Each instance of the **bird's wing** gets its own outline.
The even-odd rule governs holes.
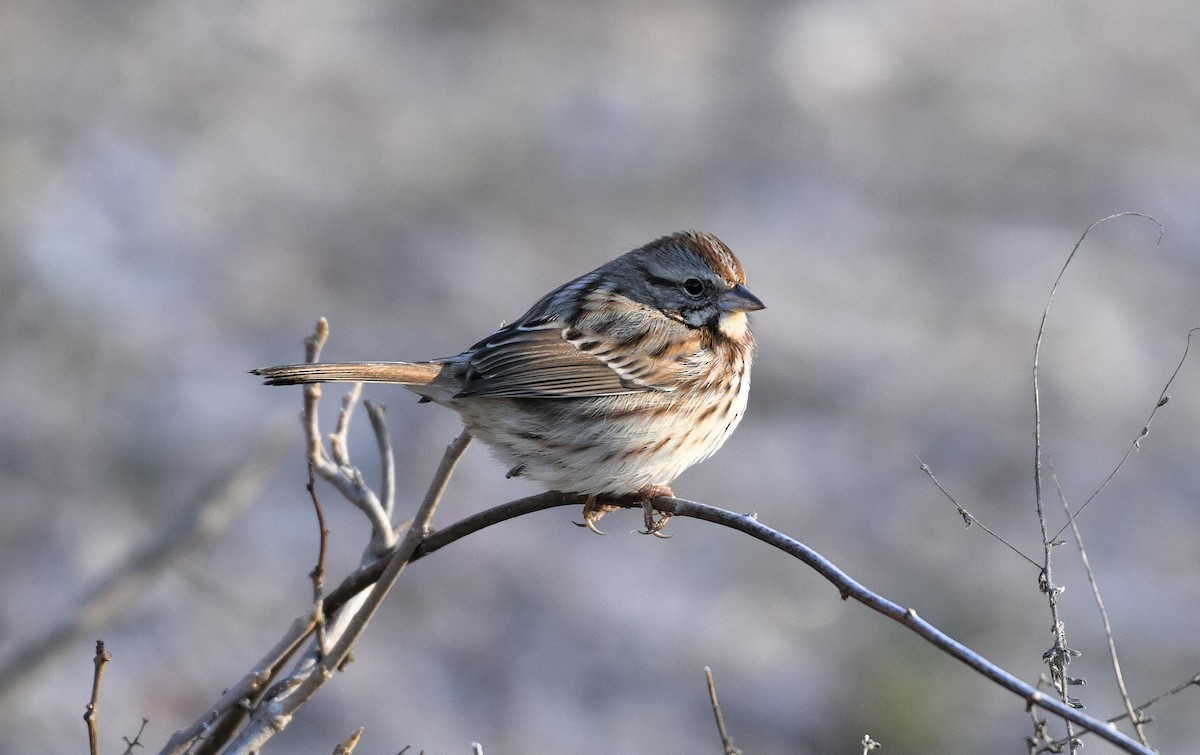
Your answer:
[[[613,354],[623,350],[613,339],[590,333],[581,333],[565,325],[559,318],[550,318],[540,321],[523,321],[502,329],[464,354],[468,365],[460,397],[555,398],[579,398],[626,394],[654,390],[670,390],[670,383],[648,381],[635,369],[630,368],[630,353],[621,359]]]

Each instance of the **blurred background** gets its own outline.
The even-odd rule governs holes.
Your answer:
[[[0,665],[76,612],[102,575],[160,534],[265,442],[283,447],[252,462],[263,486],[225,528],[138,588],[130,600],[11,689],[0,706],[0,752],[83,752],[94,639],[109,644],[100,723],[105,752],[118,752],[146,716],[149,752],[204,711],[307,609],[318,532],[304,487],[298,389],[265,389],[246,370],[302,358],[302,341],[320,315],[331,320],[327,359],[413,359],[455,354],[559,284],[661,234],[692,227],[716,233],[739,254],[766,309],[755,316],[759,347],[748,414],[722,452],[675,482],[678,495],[746,512],[816,548],[860,580],[1031,682],[1052,639],[1035,567],[963,520],[918,467],[918,455],[966,508],[1033,558],[1041,558],[1033,494],[1032,347],[1050,285],[1085,227],[1111,212],[1151,213],[1167,231],[1134,217],[1103,224],[1087,238],[1055,302],[1042,352],[1043,446],[1066,496],[1077,505],[1103,481],[1141,431],[1200,316],[1200,6],[1190,2],[632,2],[233,2],[9,0],[0,13]],[[604,539],[570,525],[579,512],[560,508],[488,529],[410,568],[358,647],[355,662],[307,706],[270,752],[321,753],[362,725],[361,753],[464,753],[475,740],[489,753],[719,752],[701,669],[713,667],[730,734],[747,753],[856,753],[868,732],[891,753],[1021,753],[1032,726],[1021,702],[835,590],[808,569],[742,536],[694,521],[672,521],[667,542],[635,535],[640,513],[611,514]],[[1080,519],[1135,703],[1159,695],[1200,671],[1199,366],[1188,360],[1138,451]],[[1056,575],[1086,711],[1104,718],[1121,712],[1095,607],[1072,546],[1059,548]],[[401,516],[414,509],[458,418],[393,387],[373,386],[365,394],[386,406],[397,452]],[[535,492],[474,447],[451,486],[439,523]],[[1149,741],[1166,753],[1200,752],[1194,691],[1157,703]],[[327,487],[321,490],[332,533],[330,579],[357,564],[368,526]],[[351,447],[369,480],[379,471],[363,416]],[[1064,521],[1050,486],[1054,530]]]

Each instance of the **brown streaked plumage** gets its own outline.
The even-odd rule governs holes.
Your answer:
[[[520,318],[455,356],[423,362],[361,362],[284,365],[253,370],[272,385],[339,381],[397,383],[460,414],[468,430],[489,445],[514,476],[528,477],[558,491],[589,495],[584,518],[590,529],[603,513],[603,498],[636,494],[645,501],[671,492],[668,486],[681,472],[715,452],[739,423],[746,405],[754,346],[746,313],[765,306],[746,288],[742,265],[724,243],[710,234],[688,231],[666,236],[619,257],[547,294]],[[663,521],[654,522],[647,502],[647,530],[657,532]]]

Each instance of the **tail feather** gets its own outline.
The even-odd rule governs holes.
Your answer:
[[[275,366],[251,370],[252,374],[264,377],[266,385],[286,385],[331,382],[362,382],[391,383],[407,385],[425,385],[434,380],[444,368],[445,364],[433,362],[414,363],[400,362],[349,362],[345,363],[309,363]]]

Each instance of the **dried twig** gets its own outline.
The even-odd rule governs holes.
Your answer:
[[[315,489],[315,482],[313,468],[309,465],[307,470],[308,476],[306,487],[313,504],[317,520],[319,532],[319,547],[317,563],[310,574],[313,586],[314,611],[313,618],[316,625],[318,651],[323,655],[327,650],[327,639],[325,623],[325,615],[323,611],[323,597],[326,559],[329,533],[320,501]]]
[[[368,400],[364,402],[377,444],[378,452],[381,462],[380,498],[383,505],[385,515],[390,522],[394,512],[395,496],[395,472],[394,455],[384,421],[384,407]]]
[[[735,746],[732,739],[729,735],[722,715],[717,696],[713,675],[710,667],[705,665],[704,669],[711,707],[714,715],[725,755],[742,755],[742,751]]]
[[[307,444],[307,458],[315,473],[336,488],[343,496],[366,515],[372,526],[372,537],[367,551],[375,557],[390,550],[395,545],[395,536],[384,504],[365,482],[360,472],[349,462],[346,438],[346,433],[353,410],[361,391],[361,384],[354,384],[343,401],[336,432],[330,438],[330,453],[326,454],[319,427],[319,400],[322,394],[321,384],[314,383],[303,386],[304,406],[302,416]],[[320,318],[313,334],[306,339],[306,362],[318,362],[321,350],[328,336],[328,324],[325,318]],[[390,442],[381,439],[378,445],[390,453]],[[389,458],[383,461],[385,470],[393,464]]]
[[[1145,723],[1153,720],[1145,715],[1145,711],[1158,702],[1164,699],[1175,695],[1187,689],[1200,686],[1200,672],[1185,681],[1166,691],[1140,704],[1134,705],[1134,709]],[[1056,740],[1048,744],[1043,750],[1047,752],[1059,752],[1065,744],[1065,740]],[[1128,718],[1129,713],[1123,713],[1106,719],[1108,723],[1115,724]]]
[[[296,619],[276,645],[237,682],[227,690],[206,715],[174,734],[159,755],[181,755],[191,749],[192,743],[203,735],[208,734],[211,742],[220,738],[211,736],[215,730],[235,731],[243,717],[245,710],[267,687],[270,682],[279,672],[284,663],[300,648],[315,628],[314,618],[310,615]]]
[[[279,697],[266,699],[260,703],[247,726],[227,749],[229,753],[256,753],[265,742],[288,725],[293,714],[325,683],[347,658],[353,645],[400,575],[428,530],[428,524],[442,496],[449,478],[472,438],[465,430],[447,449],[434,480],[409,530],[400,544],[385,560],[386,564],[375,586],[328,653],[311,670],[305,669],[303,676],[295,675],[296,686]]]
[[[134,755],[133,751],[135,747],[143,747],[144,745],[140,742],[140,738],[149,722],[148,718],[142,718],[139,730],[131,741],[128,737],[122,737],[127,746],[122,755]]]
[[[334,748],[333,755],[350,755],[357,745],[363,731],[362,726],[348,736]]]
[[[1039,377],[1040,355],[1050,311],[1055,295],[1066,272],[1090,231],[1100,224],[1119,217],[1134,216],[1148,219],[1158,227],[1161,242],[1163,226],[1151,217],[1138,213],[1127,212],[1111,215],[1096,221],[1083,232],[1065,261],[1051,288],[1043,311],[1036,338],[1032,363],[1032,383],[1034,406],[1034,478],[1036,511],[1043,545],[1042,571],[1039,577],[1039,587],[1047,597],[1052,622],[1053,646],[1042,655],[1050,670],[1052,684],[1063,702],[1073,707],[1082,707],[1080,702],[1068,694],[1068,686],[1076,681],[1067,676],[1067,668],[1072,658],[1080,654],[1067,645],[1064,624],[1059,616],[1058,596],[1063,589],[1053,583],[1052,552],[1058,538],[1048,536],[1043,496],[1041,405]],[[1080,745],[1073,735],[1071,719],[1067,719],[1067,738],[1072,754]]]
[[[313,473],[330,482],[343,496],[367,515],[372,525],[372,536],[363,558],[368,563],[389,552],[397,537],[386,514],[392,508],[394,463],[381,409],[367,405],[384,469],[384,501],[380,500],[364,481],[360,471],[350,462],[347,439],[348,429],[362,386],[356,385],[343,400],[335,433],[330,436],[330,450],[326,454],[319,426],[320,384],[304,387],[302,416],[310,473],[310,492],[317,514],[322,540],[314,582],[314,609],[311,615],[297,619],[269,655],[228,691],[208,714],[174,735],[163,753],[183,753],[203,734],[197,753],[217,752],[235,738],[243,742],[251,729],[267,738],[282,726],[280,719],[273,719],[265,729],[261,724],[277,702],[290,696],[315,673],[324,676],[331,643],[336,647],[348,629],[356,635],[366,623],[360,612],[369,597],[366,593],[343,600],[337,613],[324,609],[328,602],[322,599],[324,577],[323,572],[327,534],[319,501],[311,485]],[[322,318],[305,342],[306,360],[317,361],[328,334],[328,323]],[[272,686],[288,659],[292,657],[314,630],[318,633],[316,646],[302,654],[290,675]],[[348,644],[339,661],[328,668],[338,668],[348,657]],[[243,727],[251,710],[255,716]]]
[[[1109,484],[1131,456],[1140,449],[1141,443],[1149,434],[1151,425],[1159,409],[1166,405],[1169,401],[1168,392],[1182,369],[1188,357],[1193,336],[1200,331],[1200,328],[1193,328],[1187,332],[1185,347],[1178,363],[1163,387],[1140,432],[1130,444],[1123,456],[1102,483],[1080,505],[1074,512],[1066,523],[1055,534],[1053,539],[1057,539],[1083,511]]]
[[[99,741],[97,719],[99,704],[101,683],[104,669],[107,663],[112,660],[112,655],[106,650],[103,640],[97,640],[94,658],[94,669],[92,689],[90,700],[86,707],[83,718],[86,723],[89,743],[89,750],[92,755],[99,755]]]
[[[1129,696],[1117,653],[1113,631],[1090,560],[1088,556],[1078,524],[1071,513],[1069,504],[1062,490],[1057,477],[1052,471],[1052,476],[1059,498],[1069,522],[1080,557],[1086,573],[1093,597],[1099,611],[1113,669],[1120,696],[1140,742],[1145,746],[1150,747],[1144,731],[1144,721],[1136,711]]]
[[[938,489],[955,507],[966,526],[976,525],[989,535],[1035,567],[1040,568],[1039,564],[1002,536],[981,522],[961,505],[956,499],[941,483],[936,477],[929,465],[923,462],[918,455],[917,460],[920,466],[920,470],[926,474]]]

